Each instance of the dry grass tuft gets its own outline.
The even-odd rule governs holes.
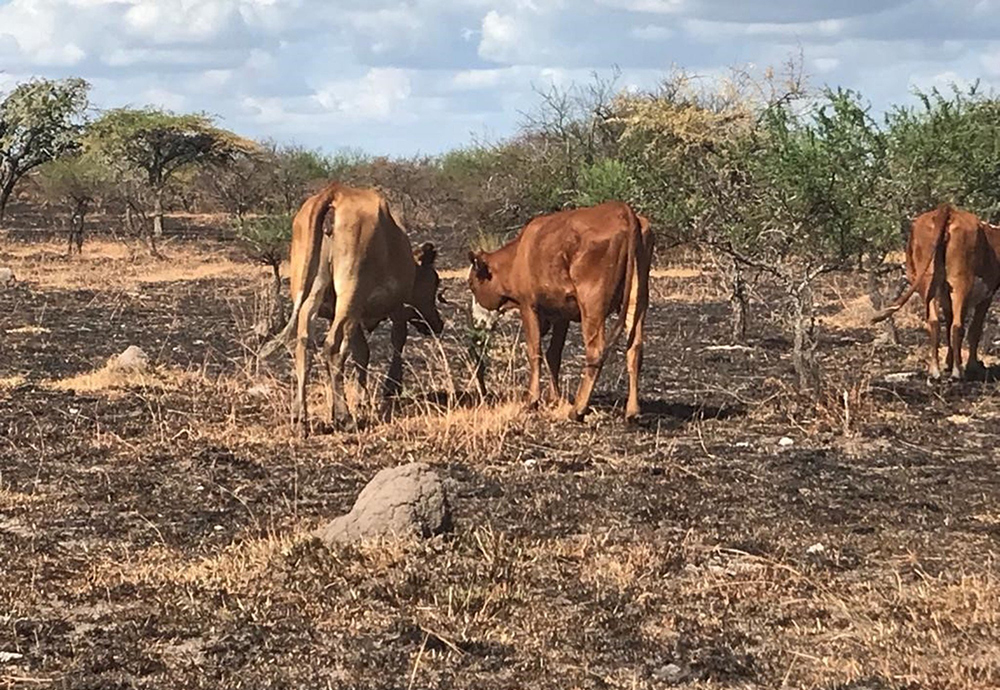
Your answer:
[[[33,335],[46,334],[51,332],[50,329],[44,327],[33,325],[29,325],[6,330],[6,335]]]
[[[160,367],[153,367],[143,370],[116,367],[110,362],[97,370],[63,379],[47,382],[47,387],[56,390],[84,392],[98,392],[113,393],[118,390],[134,388],[168,390],[178,390],[200,379],[199,375],[175,369]]]
[[[14,389],[24,384],[26,380],[24,376],[19,375],[15,376],[0,378],[0,391],[5,391]]]

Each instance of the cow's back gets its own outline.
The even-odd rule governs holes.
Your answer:
[[[385,199],[376,190],[344,188],[333,201],[333,218],[328,245],[329,259],[332,265],[334,298],[350,300],[358,318],[368,321],[385,318],[397,307],[409,300],[414,280],[415,266],[409,241],[393,217]]]
[[[617,284],[624,275],[628,241],[635,217],[630,207],[620,202],[607,202],[594,207],[563,211],[539,217],[529,222],[521,232],[512,275],[514,287],[520,298],[537,302],[540,306],[557,310],[568,309],[577,317],[576,294],[578,290],[605,289],[609,283]]]

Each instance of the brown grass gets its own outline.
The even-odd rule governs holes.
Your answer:
[[[16,375],[17,376],[4,377],[0,378],[0,391],[10,390],[18,387],[24,384],[26,380],[24,376]]]
[[[120,242],[96,239],[86,242],[81,255],[67,256],[63,243],[45,242],[28,244],[8,243],[0,247],[0,261],[12,268],[18,280],[38,288],[59,289],[121,289],[152,283],[203,279],[238,278],[250,278],[261,275],[266,269],[246,261],[235,260],[226,252],[197,245],[185,244],[168,245],[161,249],[165,260],[152,259],[140,249]]]
[[[176,390],[201,380],[199,375],[175,369],[163,367],[152,367],[145,370],[121,369],[109,363],[97,370],[62,379],[49,381],[44,384],[54,390],[71,390],[79,392],[98,392],[114,395],[125,389],[139,388],[143,389]]]

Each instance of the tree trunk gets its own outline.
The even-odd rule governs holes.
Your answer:
[[[881,266],[870,268],[867,278],[867,289],[869,298],[875,313],[881,312],[885,306],[885,299],[883,295],[881,283]],[[900,345],[901,341],[893,318],[889,318],[882,321],[878,328],[878,334],[875,340],[876,344],[883,344]]]
[[[732,261],[730,272],[731,293],[730,297],[731,313],[731,340],[735,344],[745,343],[746,338],[749,310],[749,299],[747,287],[742,269],[736,261]]]
[[[159,238],[163,236],[163,217],[164,213],[163,206],[163,201],[164,189],[162,187],[155,189],[154,196],[153,223],[153,234],[154,238]]]
[[[4,221],[6,208],[9,199],[13,192],[17,180],[16,176],[9,179],[10,180],[5,181],[0,189],[0,222]]]
[[[793,331],[793,365],[799,390],[815,390],[819,386],[820,373],[815,354],[816,347],[814,309],[811,286],[807,281],[792,290],[791,316]]]
[[[88,208],[88,203],[84,201],[76,203],[71,216],[68,243],[68,254],[74,254],[72,253],[82,254],[82,245],[84,237],[85,218]]]

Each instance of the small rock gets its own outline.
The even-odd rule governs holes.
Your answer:
[[[670,663],[661,667],[654,672],[654,675],[657,679],[669,682],[675,682],[680,679],[684,673],[682,668],[678,665],[674,663]]]
[[[15,282],[15,276],[13,270],[8,267],[0,267],[0,288],[5,288],[12,287]]]
[[[247,389],[247,394],[253,397],[257,397],[266,398],[271,396],[273,392],[271,386],[265,383],[259,383]]]
[[[109,368],[121,370],[143,371],[149,368],[149,359],[147,354],[139,347],[132,345],[120,354],[109,359],[108,364]]]
[[[807,548],[806,553],[809,555],[820,555],[826,551],[825,546],[821,543],[816,543]]]
[[[22,654],[14,652],[10,652],[0,651],[0,663],[6,663],[19,660],[23,658]]]
[[[778,445],[782,447],[788,447],[794,445],[794,440],[789,437],[785,436],[778,441]]]
[[[452,526],[450,508],[445,487],[439,476],[427,464],[416,462],[381,470],[360,493],[350,513],[334,519],[317,531],[316,536],[326,543],[347,542],[381,536],[414,537],[427,538],[450,530]]]
[[[950,422],[957,425],[968,425],[972,421],[971,417],[966,415],[956,414],[945,418]]]
[[[884,378],[885,381],[891,383],[905,382],[914,378],[918,375],[918,372],[899,372],[897,373],[887,374]]]

